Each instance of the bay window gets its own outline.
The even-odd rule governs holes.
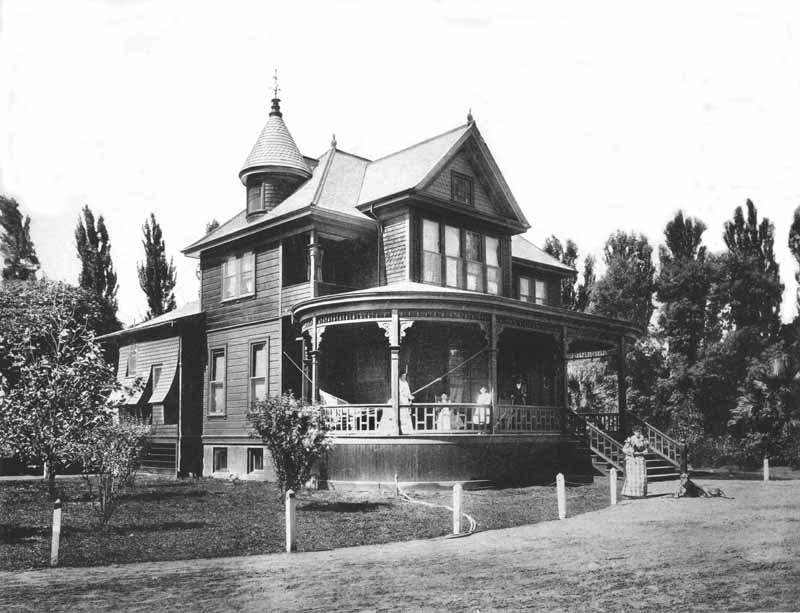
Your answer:
[[[423,218],[421,227],[422,233],[421,276],[424,283],[446,286],[499,295],[501,291],[500,240],[480,233],[429,220]]]

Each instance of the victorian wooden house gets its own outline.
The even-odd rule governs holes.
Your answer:
[[[239,174],[245,193],[245,209],[183,251],[200,262],[203,359],[194,372],[182,371],[203,390],[188,410],[202,422],[202,474],[267,479],[271,473],[265,450],[251,436],[245,410],[255,400],[289,391],[311,402],[321,402],[336,440],[318,475],[330,485],[468,481],[528,481],[551,478],[558,470],[575,477],[592,475],[583,429],[594,427],[584,419],[576,431],[568,404],[566,365],[570,358],[592,355],[624,355],[620,348],[639,331],[628,323],[567,310],[561,306],[561,281],[576,273],[521,236],[530,226],[471,116],[464,125],[373,161],[338,149],[335,138],[326,152],[316,158],[302,156],[289,132],[276,97],[265,126]]]

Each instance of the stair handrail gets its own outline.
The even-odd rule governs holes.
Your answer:
[[[624,472],[624,454],[623,447],[620,443],[593,424],[577,412],[570,410],[568,414],[569,418],[574,422],[570,425],[574,426],[575,421],[584,427],[588,440],[590,450],[609,464],[613,466],[619,471]],[[577,434],[577,427],[573,427]],[[601,441],[605,446],[601,447]]]
[[[625,417],[630,417],[644,429],[646,438],[649,444],[649,450],[685,472],[685,465],[686,453],[685,444],[678,441],[672,438],[631,412],[627,412]]]

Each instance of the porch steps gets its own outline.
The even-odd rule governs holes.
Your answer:
[[[678,479],[680,475],[677,468],[659,455],[650,453],[646,457],[646,463],[647,467],[648,481],[652,482],[673,480]],[[596,454],[592,453],[592,465],[598,475],[607,475],[612,465],[607,462]],[[624,469],[617,468],[624,474]]]

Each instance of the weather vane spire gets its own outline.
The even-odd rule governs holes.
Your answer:
[[[280,90],[279,86],[278,85],[278,81],[277,68],[274,69],[273,82],[273,88],[274,98],[278,98],[278,94]]]
[[[273,94],[272,105],[271,109],[270,116],[275,116],[282,117],[282,115],[279,104],[280,100],[278,96],[280,89],[278,83],[277,68],[275,68],[273,78]]]

